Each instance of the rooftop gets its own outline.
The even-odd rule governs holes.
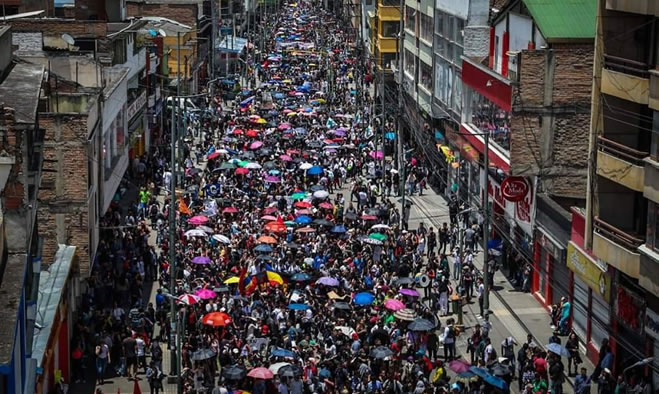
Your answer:
[[[595,24],[597,0],[522,0],[528,9],[543,35],[549,41],[583,39],[594,39],[595,35]]]
[[[16,328],[17,317],[23,283],[26,260],[26,254],[9,254],[3,271],[0,286],[0,321],[3,321],[0,325],[0,365],[5,365],[10,364],[12,357],[12,353]]]
[[[178,33],[186,33],[191,31],[192,27],[167,18],[159,17],[142,17],[138,20],[147,21],[146,25],[142,28],[148,31],[152,31],[157,34],[161,28],[168,36],[174,36]]]
[[[0,84],[0,103],[4,103],[15,110],[16,118],[16,123],[31,124],[35,122],[43,77],[44,68],[43,66],[22,62],[15,64],[8,76]]]

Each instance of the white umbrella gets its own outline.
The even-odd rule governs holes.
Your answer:
[[[198,296],[190,294],[184,294],[178,297],[178,302],[188,305],[192,305],[198,303],[200,299]]]
[[[329,193],[327,191],[323,190],[318,190],[313,193],[313,197],[319,199],[324,199],[328,197],[329,195]]]
[[[214,233],[214,230],[211,228],[207,226],[202,226],[204,225],[196,227],[196,229],[204,231],[206,233],[210,234]]]
[[[340,331],[345,335],[349,337],[351,337],[354,332],[355,334],[355,330],[352,328],[345,326],[335,326],[334,328]]]
[[[290,363],[284,362],[280,362],[273,364],[267,368],[274,374],[277,374],[280,368],[291,365]]]
[[[390,226],[389,226],[385,224],[376,224],[371,227],[371,229],[390,229]]]
[[[221,154],[226,154],[229,152],[225,149],[221,148],[222,149],[218,149],[215,151]]]
[[[252,162],[249,162],[245,167],[249,169],[260,169],[263,167],[260,164]]]
[[[305,162],[305,163],[300,164],[299,168],[302,170],[307,170],[313,167],[313,165],[309,163]]]
[[[219,234],[215,234],[214,236],[213,234],[213,239],[214,239],[219,242],[227,244],[231,243],[231,240],[227,237],[223,235]]]
[[[185,234],[186,237],[203,237],[207,236],[206,232],[202,230],[198,229],[192,229],[185,232]]]

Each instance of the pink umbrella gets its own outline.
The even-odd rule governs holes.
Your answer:
[[[413,289],[404,288],[399,291],[400,295],[401,294],[413,297],[419,297],[420,295],[417,291]]]
[[[313,215],[313,212],[311,210],[307,209],[301,209],[296,211],[296,215]]]
[[[279,130],[287,130],[291,128],[290,124],[286,123],[282,123],[284,124],[280,124],[278,127]]]
[[[209,221],[208,217],[202,216],[195,216],[189,219],[188,218],[188,223],[195,225],[200,225],[204,224]]]
[[[382,151],[378,151],[376,152],[374,151],[369,154],[372,158],[382,159],[384,155]]]
[[[387,299],[384,304],[385,308],[386,308],[393,311],[397,311],[405,308],[405,304],[402,302],[396,299]]]
[[[233,207],[227,207],[223,209],[223,213],[236,213],[238,212],[237,208]]]
[[[181,303],[188,305],[193,305],[197,303],[201,299],[198,296],[190,294],[183,294],[177,298],[178,302]]]
[[[200,289],[195,292],[195,295],[204,300],[215,298],[217,297],[217,295],[214,291],[207,289]]]
[[[250,144],[250,149],[253,150],[259,149],[263,144],[264,143],[260,141],[256,141]]]
[[[277,218],[271,215],[266,215],[260,218],[263,220],[270,221],[277,220]]]
[[[291,156],[283,154],[279,156],[282,161],[291,161],[293,160]]]
[[[263,179],[267,182],[272,183],[279,183],[281,181],[280,178],[279,178],[275,176],[267,176]]]
[[[251,370],[250,371],[247,375],[247,376],[258,379],[272,379],[274,376],[273,372],[268,369],[268,368],[259,367]]]

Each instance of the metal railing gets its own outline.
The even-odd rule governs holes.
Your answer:
[[[626,232],[604,221],[598,217],[594,217],[594,231],[598,234],[632,252],[636,253],[638,247],[645,243],[645,240],[634,235]]]
[[[649,78],[649,65],[645,63],[610,55],[604,54],[604,67],[607,69],[624,73],[632,75],[643,78]]]
[[[644,166],[643,159],[649,155],[649,152],[640,151],[601,136],[598,136],[597,145],[598,143],[598,150],[629,162],[635,165]]]

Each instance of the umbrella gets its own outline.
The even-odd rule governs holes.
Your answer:
[[[240,175],[245,175],[249,173],[249,169],[242,167],[244,168],[238,168],[235,170],[235,174]]]
[[[387,299],[384,304],[385,308],[393,311],[397,311],[405,308],[405,304],[402,302],[396,299],[391,298],[393,299]]]
[[[195,256],[197,257],[193,258],[192,263],[197,264],[203,265],[204,264],[208,264],[212,261],[211,260],[209,257],[205,256]]]
[[[400,320],[408,321],[412,321],[415,319],[416,315],[413,309],[406,308],[405,309],[399,310],[395,312],[394,313],[394,317],[395,317]]]
[[[222,212],[226,214],[231,214],[238,213],[238,212],[237,208],[233,207],[225,207]]]
[[[365,243],[373,245],[382,245],[383,243],[383,242],[377,239],[372,238],[368,237],[365,237],[361,240]]]
[[[263,146],[263,142],[259,141],[254,141],[256,142],[251,143],[249,147],[251,150],[255,150],[261,148],[259,147]]]
[[[325,209],[333,209],[334,207],[334,205],[332,203],[328,202],[323,202],[319,204],[319,207]]]
[[[245,167],[245,168],[250,169],[261,169],[262,167],[261,165],[255,162],[249,162]]]
[[[277,242],[277,241],[274,237],[265,235],[264,236],[260,236],[256,241],[257,243],[276,244]]]
[[[277,374],[280,368],[284,367],[285,366],[292,365],[289,363],[283,362],[280,362],[270,365],[268,369],[275,374]]]
[[[379,233],[371,233],[369,236],[369,238],[381,241],[383,242],[384,241],[388,238],[387,237],[385,234]]]
[[[339,282],[337,279],[330,277],[320,277],[316,282],[316,284],[320,284],[328,286],[335,287],[339,286]]]
[[[353,328],[345,326],[335,326],[334,328],[337,330],[341,331],[343,334],[349,337],[351,337],[355,332],[355,330]]]
[[[369,154],[371,158],[383,159],[384,155],[382,151],[376,151],[378,152],[373,151]]]
[[[287,231],[286,226],[284,223],[277,222],[277,221],[267,223],[264,227],[264,229],[268,231],[277,233],[278,232],[285,232]]]
[[[220,169],[221,170],[231,169],[235,169],[236,167],[234,163],[230,162],[225,162],[221,164]]]
[[[505,381],[498,377],[492,375],[486,370],[482,368],[478,368],[472,366],[469,371],[473,373],[482,379],[487,383],[502,390],[506,390],[508,387]]]
[[[227,279],[222,283],[227,284],[236,284],[240,282],[240,278],[236,276],[234,276]]]
[[[239,380],[246,376],[246,370],[243,366],[233,365],[222,369],[222,375],[226,378],[230,380]]]
[[[408,277],[401,277],[397,279],[396,279],[395,283],[400,286],[401,285],[405,285],[413,283],[414,281],[412,278]]]
[[[297,192],[295,193],[294,193],[289,197],[293,200],[301,200],[305,198],[306,197],[306,193],[302,192]]]
[[[489,368],[490,371],[492,375],[500,377],[503,377],[510,374],[511,373],[511,369],[509,365],[503,364],[499,362],[497,362]]]
[[[338,226],[334,226],[330,231],[331,233],[342,234],[347,232],[347,231],[346,227],[341,225],[336,225]]]
[[[281,348],[274,348],[272,351],[272,355],[276,357],[296,358],[296,354],[293,352],[289,350]]]
[[[212,312],[207,314],[202,317],[201,322],[206,325],[217,327],[224,327],[232,323],[231,317],[227,314],[223,312]]]
[[[188,237],[206,237],[207,235],[207,233],[202,230],[197,229],[193,229],[185,232],[185,236]]]
[[[217,294],[213,291],[209,289],[200,289],[195,292],[196,296],[200,298],[205,300],[210,299],[217,297]]]
[[[331,373],[328,369],[323,368],[318,371],[318,375],[320,378],[327,379],[331,378],[332,374]]]
[[[436,325],[428,320],[421,318],[417,318],[408,325],[408,329],[412,330],[413,331],[428,331],[432,330],[435,326]]]
[[[448,366],[450,370],[458,374],[465,372],[470,370],[471,364],[463,360],[459,359],[458,360],[454,360],[450,362],[449,362]]]
[[[220,152],[216,151],[207,155],[207,159],[210,160],[214,159],[220,156]]]
[[[299,201],[294,204],[296,208],[311,208],[312,206],[312,204],[306,201]]]
[[[279,177],[271,175],[267,176],[266,175],[264,179],[266,182],[273,183],[278,183],[282,180]]]
[[[323,171],[322,167],[318,166],[313,166],[307,170],[307,174],[310,175],[319,175],[323,173]]]
[[[296,217],[294,221],[298,224],[308,224],[312,222],[314,220],[310,217],[305,215],[301,215],[301,216]]]
[[[211,228],[206,226],[201,225],[201,226],[196,227],[196,229],[201,230],[209,234],[211,234],[215,231]]]
[[[258,379],[272,379],[274,376],[273,372],[268,369],[269,368],[258,367],[258,368],[251,369],[247,375],[247,376]]]
[[[377,220],[377,217],[373,215],[363,215],[362,214],[361,219],[366,220]]]
[[[207,348],[205,349],[201,349],[197,351],[194,352],[191,357],[191,360],[196,361],[200,361],[207,360],[212,358],[217,354],[212,350]]]
[[[457,373],[456,380],[463,383],[467,383],[472,382],[478,379],[478,378],[474,373],[470,371],[466,371],[458,374]]]
[[[281,377],[285,377],[290,378],[298,376],[300,376],[303,374],[303,370],[298,365],[292,364],[290,365],[284,366],[279,369],[278,374]]]
[[[273,251],[273,249],[270,245],[264,244],[260,244],[255,247],[254,248],[253,250],[260,253],[269,253]]]
[[[413,297],[419,297],[420,295],[417,291],[413,289],[404,288],[399,291],[400,295],[401,294]]]
[[[567,357],[569,357],[569,352],[561,345],[557,343],[551,343],[547,345],[546,344],[546,349],[551,352],[560,356]]]
[[[393,355],[393,351],[387,347],[385,346],[379,346],[377,347],[372,349],[370,353],[370,356],[376,359],[383,359],[387,357],[389,357]]]
[[[205,216],[195,216],[189,219],[188,218],[188,223],[195,225],[202,225],[208,222],[209,218]]]
[[[320,190],[313,193],[313,197],[319,199],[324,199],[328,197],[330,193],[324,190]]]
[[[366,292],[362,292],[357,294],[356,294],[353,299],[353,303],[356,305],[371,305],[376,297],[371,293]]]
[[[192,305],[197,303],[201,299],[198,296],[190,294],[183,294],[177,298],[178,302],[188,305]]]
[[[308,305],[306,304],[294,303],[288,305],[288,309],[301,311],[310,309],[312,308]]]
[[[301,282],[308,281],[312,279],[311,275],[310,275],[306,273],[297,273],[291,276],[291,280],[297,282]]]
[[[372,226],[371,229],[390,229],[390,226],[389,226],[385,224],[376,224]]]
[[[350,310],[351,308],[349,304],[345,302],[336,302],[332,305],[335,309],[346,310]]]
[[[310,227],[304,227],[296,230],[296,232],[305,233],[312,233],[316,231],[314,228]]]
[[[313,224],[320,226],[334,226],[334,223],[326,219],[315,219],[313,222]]]
[[[305,162],[305,163],[300,164],[299,168],[302,170],[308,170],[312,168],[313,166],[312,164],[308,163]]]
[[[345,219],[348,220],[354,220],[358,219],[358,215],[356,213],[352,212],[347,212],[344,216]]]
[[[217,235],[213,235],[212,238],[219,242],[223,243],[228,244],[231,242],[229,238],[225,236],[220,234],[215,234]]]
[[[285,161],[291,161],[293,160],[291,156],[284,154],[283,154],[279,156],[280,160]]]

